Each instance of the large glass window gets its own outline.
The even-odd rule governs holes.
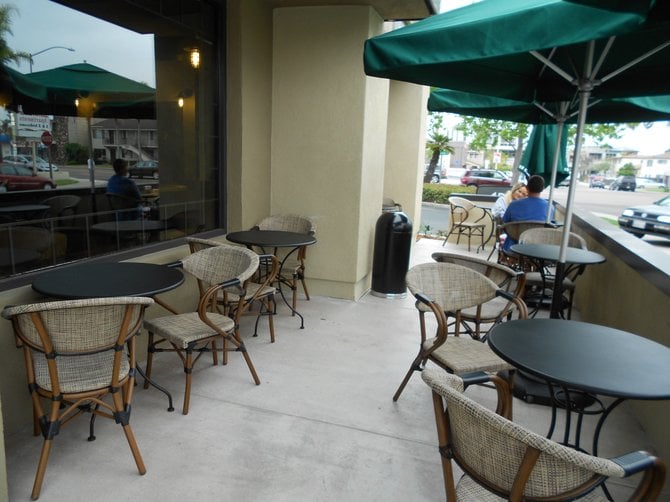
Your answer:
[[[65,262],[147,246],[220,226],[221,198],[219,79],[219,27],[224,25],[218,2],[178,0],[139,0],[114,2],[113,8],[107,10],[105,2],[92,2],[32,0],[29,5],[19,4],[12,26],[13,36],[6,41],[13,50],[34,54],[30,65],[14,65],[14,69],[35,80],[56,68],[72,70],[59,81],[54,75],[38,81],[50,89],[47,102],[24,101],[11,104],[4,116],[7,141],[2,143],[3,165],[21,164],[33,172],[23,180],[0,173],[0,278]],[[129,200],[106,193],[115,190],[113,164],[118,158],[128,163],[130,179],[139,190],[139,200]],[[88,81],[98,69],[111,83],[105,90],[94,89]],[[41,142],[43,130],[49,130],[54,144],[48,147]],[[134,84],[150,91],[134,95]],[[116,77],[128,79],[129,92]]]

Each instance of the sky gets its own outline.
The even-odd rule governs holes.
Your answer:
[[[13,33],[7,40],[9,46],[14,50],[33,54],[53,46],[61,46],[73,48],[74,52],[63,49],[53,49],[34,56],[33,71],[35,72],[72,64],[86,62],[151,86],[155,88],[155,71],[152,35],[141,35],[60,5],[47,0],[9,0],[8,2],[16,7],[12,20],[11,28]],[[15,68],[24,73],[29,73],[29,64],[25,61]]]
[[[155,87],[155,72],[152,35],[141,35],[62,6],[48,0],[22,0],[14,4],[18,10],[12,18],[12,35],[7,40],[10,47],[16,51],[35,53],[52,46],[61,46],[73,48],[74,52],[63,49],[52,49],[34,57],[33,71],[40,71],[85,61],[94,65]],[[656,155],[670,149],[670,129],[667,122],[658,122],[650,130],[640,126],[632,131],[627,131],[621,140],[607,140],[613,147],[634,149],[645,155]],[[443,11],[471,4],[475,0],[442,0],[441,9]],[[22,63],[17,69],[25,74],[29,72],[29,63]]]

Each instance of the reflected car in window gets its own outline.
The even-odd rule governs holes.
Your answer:
[[[652,235],[670,238],[670,196],[666,196],[650,205],[641,206],[637,206],[625,209],[618,219],[619,225],[622,229],[641,238],[645,235]]]
[[[31,155],[7,155],[3,157],[3,162],[5,163],[24,166],[32,170],[33,161]],[[36,169],[39,171],[49,172],[49,163],[44,159],[40,157],[36,157],[35,160]],[[57,171],[59,170],[58,166],[52,163],[51,166],[53,171]]]
[[[0,165],[0,192],[28,190],[49,190],[57,188],[55,183],[48,178],[38,175],[34,175],[31,169],[18,165],[4,163]]]
[[[468,186],[491,185],[503,186],[507,187],[511,186],[511,179],[502,172],[497,170],[489,169],[473,169],[471,170],[467,170],[461,178],[461,184]]]
[[[129,168],[129,177],[133,177],[140,178],[149,177],[155,179],[155,180],[159,178],[159,166],[158,161],[154,160],[147,160],[143,161],[139,161],[133,166]]]

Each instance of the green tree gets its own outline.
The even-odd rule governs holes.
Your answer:
[[[429,117],[430,123],[430,127],[426,144],[426,148],[427,152],[430,157],[429,165],[424,174],[424,183],[429,183],[432,179],[436,169],[441,153],[453,153],[454,149],[449,144],[451,140],[447,134],[443,132],[443,116],[439,113],[430,113]]]
[[[619,169],[617,174],[620,176],[633,176],[637,173],[636,172],[635,166],[631,163],[626,163]]]
[[[13,5],[3,4],[0,7],[0,62],[5,63],[12,62],[19,63],[23,61],[30,61],[30,54],[26,52],[15,51],[8,46],[7,41],[8,35],[12,35],[11,24],[11,18],[14,13],[19,11]]]

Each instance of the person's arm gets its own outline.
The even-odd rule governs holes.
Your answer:
[[[501,217],[504,215],[506,208],[504,197],[505,196],[500,196],[496,201],[493,206],[492,205],[491,211],[494,217]]]

